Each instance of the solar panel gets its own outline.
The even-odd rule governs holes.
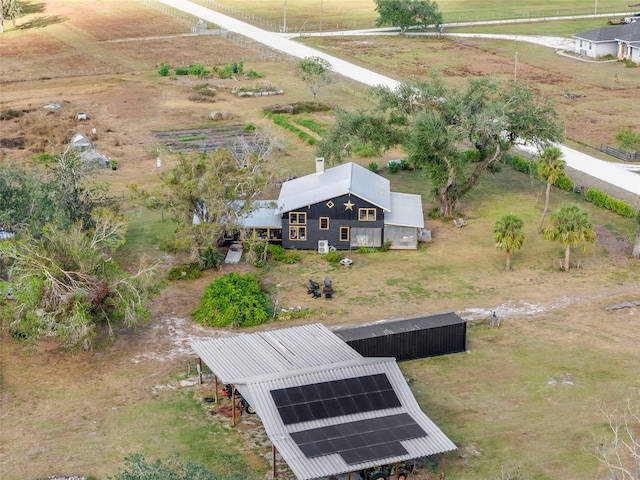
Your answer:
[[[407,413],[399,414],[318,428],[292,433],[291,436],[305,456],[310,458],[338,453],[346,462],[351,465],[366,461],[400,456],[408,453],[399,441],[427,436],[426,432]]]
[[[274,390],[270,391],[284,424],[289,424],[378,410],[399,407],[401,403],[394,391],[385,373],[344,379]]]

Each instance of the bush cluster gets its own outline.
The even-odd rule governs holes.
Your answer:
[[[634,209],[626,202],[613,198],[601,191],[597,189],[588,188],[585,197],[585,199],[595,205],[606,209],[625,217],[632,218],[634,215]]]
[[[573,180],[565,175],[564,175],[560,177],[554,182],[554,186],[555,186],[566,191],[572,191],[574,186]]]
[[[187,264],[183,264],[182,266],[173,267],[169,270],[167,274],[167,279],[169,280],[192,279],[196,279],[202,277],[202,269],[200,265],[196,263],[191,263]]]
[[[253,274],[240,275],[232,272],[217,279],[207,286],[198,306],[192,315],[195,320],[204,325],[214,327],[242,327],[259,325],[266,322],[271,316],[268,299],[262,291],[258,282]]]
[[[342,258],[343,258],[343,254],[341,252],[337,251],[329,251],[325,256],[325,260],[326,258],[327,262],[334,266],[337,266]]]
[[[516,170],[527,174],[536,173],[537,171],[536,162],[530,161],[519,155],[509,153],[503,154],[503,162],[509,165]]]
[[[302,253],[295,251],[289,251],[285,250],[282,246],[278,245],[270,244],[267,248],[273,259],[281,262],[287,264],[293,264],[301,262],[302,258]]]

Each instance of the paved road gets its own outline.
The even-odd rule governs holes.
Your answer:
[[[157,0],[163,3],[225,29],[242,35],[289,55],[299,58],[318,56],[330,62],[335,72],[369,86],[383,85],[393,89],[400,85],[399,81],[363,68],[296,42],[291,39],[291,35],[270,32],[185,0]],[[614,185],[640,197],[640,174],[634,173],[623,165],[600,160],[565,146],[561,145],[563,156],[569,167]],[[571,47],[566,38],[523,35],[515,36],[500,36],[520,41],[531,41],[554,49]],[[390,29],[356,31],[362,34],[397,34]]]

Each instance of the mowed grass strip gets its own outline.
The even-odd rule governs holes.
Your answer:
[[[241,12],[245,12],[280,26],[284,25],[285,5],[287,30],[295,32],[302,31],[319,31],[322,18],[322,31],[371,28],[375,26],[378,16],[375,2],[371,0],[310,0],[282,1],[276,4],[271,0],[220,0],[216,2]],[[512,0],[498,2],[489,0],[474,1],[468,0],[440,0],[436,2],[443,15],[445,23],[564,16],[593,14],[596,9],[596,3],[576,0],[559,0],[551,3],[544,0],[534,0],[525,4]],[[628,9],[627,5],[613,0],[598,0],[597,5],[597,13],[623,12]],[[206,0],[196,0],[201,5],[211,7],[213,3]]]

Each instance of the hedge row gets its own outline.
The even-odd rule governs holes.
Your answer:
[[[528,174],[533,174],[537,176],[537,162],[528,160],[518,155],[508,153],[503,156],[503,161],[516,170]],[[568,176],[563,176],[554,181],[554,186],[567,191],[572,191],[574,186],[573,182]]]
[[[625,217],[632,218],[635,214],[632,206],[625,202],[611,197],[603,192],[597,189],[588,188],[585,197],[585,199],[595,205],[606,209]]]

